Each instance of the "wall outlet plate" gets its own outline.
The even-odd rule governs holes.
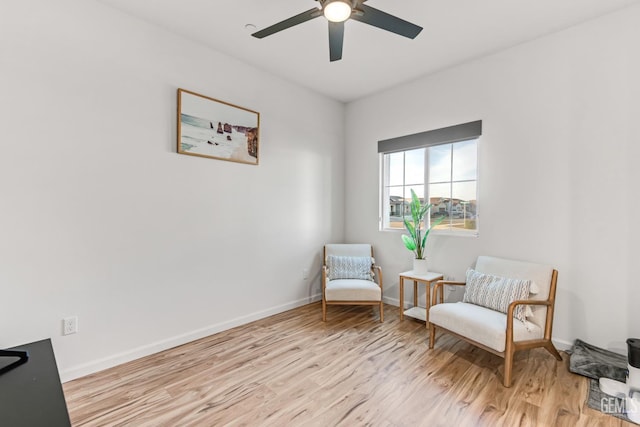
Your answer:
[[[63,335],[67,335],[74,334],[78,332],[78,317],[76,316],[70,316],[72,317],[67,317],[63,319]]]

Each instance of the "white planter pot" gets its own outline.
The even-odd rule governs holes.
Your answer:
[[[427,274],[428,273],[428,269],[427,260],[425,259],[413,259],[413,270],[414,274],[421,275]]]

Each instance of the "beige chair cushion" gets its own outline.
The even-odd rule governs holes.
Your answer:
[[[326,301],[381,301],[381,290],[378,284],[369,280],[351,279],[340,279],[336,280],[327,281],[326,286],[325,295]]]
[[[370,244],[325,244],[325,250],[326,256],[332,255],[341,256],[352,256],[371,257],[372,249]]]
[[[438,304],[432,307],[429,312],[429,318],[430,322],[491,348],[499,352],[504,352],[505,348],[507,316],[500,312],[472,304],[461,303],[448,303]],[[527,325],[514,319],[514,342],[543,338],[543,330],[538,326],[529,322]]]

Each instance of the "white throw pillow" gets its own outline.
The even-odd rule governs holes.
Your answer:
[[[345,279],[360,279],[373,281],[373,273],[371,268],[373,263],[373,257],[362,257],[344,256],[328,255],[326,262],[328,270],[327,275],[328,280]]]
[[[510,303],[517,300],[523,300],[528,299],[532,280],[514,279],[491,275],[482,273],[469,269],[467,272],[467,277],[463,302],[475,304],[507,314]],[[525,322],[527,312],[524,305],[518,305],[514,311],[514,317],[520,321]]]
[[[540,292],[538,287],[535,281],[532,281],[531,284],[530,290],[530,294],[537,294]]]

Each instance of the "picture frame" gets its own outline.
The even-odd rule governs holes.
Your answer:
[[[180,88],[177,93],[178,97],[177,126],[177,152],[181,154],[229,161],[254,165],[259,165],[259,138],[260,116],[258,112],[223,101]]]

